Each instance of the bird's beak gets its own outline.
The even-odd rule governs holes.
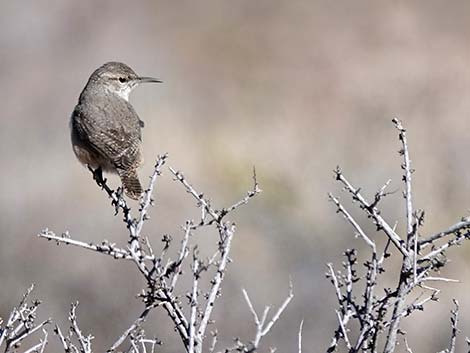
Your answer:
[[[163,81],[157,79],[152,77],[139,77],[138,79],[138,83],[162,83]]]

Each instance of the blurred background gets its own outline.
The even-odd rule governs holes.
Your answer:
[[[146,162],[139,175],[146,182],[156,156],[168,151],[170,165],[183,171],[190,182],[220,206],[230,205],[252,187],[252,168],[255,164],[263,193],[250,204],[230,216],[238,225],[230,269],[225,282],[221,302],[214,313],[222,343],[229,343],[232,337],[253,338],[252,319],[240,290],[246,287],[257,309],[266,304],[278,305],[288,293],[289,276],[294,283],[295,299],[265,341],[265,347],[276,345],[281,353],[295,351],[299,322],[304,319],[304,345],[309,352],[325,350],[336,327],[334,292],[324,275],[328,261],[340,268],[343,249],[356,246],[362,258],[368,251],[327,199],[329,190],[347,199],[335,183],[332,170],[340,164],[346,176],[370,197],[390,177],[392,191],[402,188],[398,138],[390,119],[400,117],[407,128],[413,164],[415,207],[426,209],[425,235],[447,227],[469,213],[470,175],[468,152],[470,148],[470,3],[433,1],[249,1],[58,1],[0,1],[0,160],[2,167],[0,187],[0,316],[5,316],[31,282],[38,284],[34,295],[45,300],[41,314],[65,325],[70,302],[80,300],[79,319],[83,332],[93,332],[96,351],[105,349],[131,323],[142,308],[135,296],[144,284],[131,264],[115,262],[110,258],[71,247],[59,247],[34,236],[45,227],[59,233],[68,230],[73,238],[88,241],[108,240],[125,245],[126,233],[119,217],[114,217],[106,195],[95,185],[89,172],[76,161],[69,142],[69,116],[92,70],[109,60],[124,61],[140,74],[158,77],[166,83],[139,87],[130,99],[145,124],[143,135]],[[452,296],[460,300],[463,332],[457,343],[463,348],[465,335],[470,335],[470,276],[469,245],[450,252],[453,261],[446,273],[463,281],[444,287],[440,303],[431,303],[424,312],[405,322],[411,346],[417,351],[444,350],[450,334],[449,312]],[[193,200],[172,179],[167,169],[158,181],[156,203],[145,232],[157,244],[164,233],[179,239],[184,220],[199,216]],[[166,341],[161,352],[178,352],[178,340],[164,314],[151,316],[149,333]],[[383,202],[383,215],[403,231],[404,204],[399,191]],[[213,244],[216,234],[201,233],[200,243]],[[397,282],[396,272],[387,277],[390,286]],[[365,227],[368,220],[350,207]],[[379,240],[384,236],[368,227]],[[111,176],[111,184],[118,186],[118,180]],[[426,340],[422,335],[423,324],[427,329]]]

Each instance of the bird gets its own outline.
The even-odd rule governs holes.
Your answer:
[[[75,155],[82,164],[100,172],[118,173],[125,193],[131,199],[138,200],[142,194],[143,190],[137,174],[138,168],[143,164],[142,149],[142,129],[145,125],[129,101],[129,96],[133,89],[142,83],[162,83],[161,80],[151,77],[138,76],[127,64],[113,61],[104,64],[95,70],[91,75],[81,93],[71,116],[70,122],[72,147]]]

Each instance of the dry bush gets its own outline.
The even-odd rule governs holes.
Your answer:
[[[254,171],[252,188],[244,198],[225,208],[215,208],[208,199],[191,185],[182,173],[170,167],[173,177],[196,201],[196,207],[201,211],[198,221],[188,220],[182,227],[179,244],[168,235],[163,236],[161,246],[156,248],[144,234],[144,225],[153,202],[153,196],[157,180],[161,175],[168,158],[164,155],[157,159],[154,170],[135,217],[122,194],[122,189],[112,190],[99,171],[90,170],[96,182],[110,198],[116,215],[120,215],[128,232],[127,245],[118,245],[104,240],[100,243],[88,243],[72,238],[68,232],[58,235],[46,229],[38,237],[62,244],[75,246],[82,250],[94,251],[117,260],[115,267],[123,261],[131,261],[147,285],[139,291],[143,309],[111,346],[99,351],[144,353],[164,350],[158,346],[166,339],[146,332],[145,324],[153,310],[164,310],[171,320],[180,339],[182,349],[189,353],[211,352],[254,352],[258,350],[262,339],[271,329],[293,298],[292,283],[285,301],[271,315],[269,306],[258,314],[245,290],[243,294],[253,317],[256,329],[251,340],[246,341],[236,338],[232,346],[219,348],[217,324],[210,318],[221,294],[221,285],[231,262],[230,251],[235,232],[235,224],[225,219],[228,215],[261,192]],[[426,236],[419,232],[424,221],[424,211],[414,209],[412,195],[412,169],[406,133],[400,121],[394,119],[401,145],[400,153],[403,157],[404,206],[406,225],[404,234],[399,234],[396,223],[390,224],[380,210],[381,201],[394,192],[388,192],[389,181],[376,193],[372,201],[366,199],[360,189],[352,184],[338,167],[334,172],[335,178],[353,202],[375,226],[377,232],[386,236],[384,246],[375,238],[377,234],[368,234],[337,196],[329,195],[337,210],[352,226],[357,237],[361,238],[366,246],[360,250],[368,259],[360,265],[357,250],[349,249],[344,252],[343,270],[338,271],[329,263],[327,276],[335,290],[338,306],[335,313],[339,323],[326,352],[344,350],[348,352],[394,352],[399,342],[404,342],[406,352],[412,352],[401,326],[402,319],[422,310],[428,302],[437,300],[440,290],[431,285],[436,282],[446,284],[457,280],[441,276],[440,272],[448,262],[447,251],[470,237],[470,221],[465,218],[447,229]],[[31,287],[5,322],[0,322],[0,346],[4,347],[4,351],[43,352],[48,342],[47,326],[52,320],[38,321],[37,316],[39,301],[27,302],[33,288]],[[65,331],[56,325],[53,331],[59,339],[66,353],[91,353],[93,336],[83,332],[78,323],[77,314],[78,303],[73,303],[69,313],[70,327]],[[211,229],[217,232],[215,251],[211,256],[203,257],[195,234],[207,232]],[[458,303],[454,299],[455,307],[451,314],[451,335],[449,346],[444,352],[455,352],[458,329]],[[399,262],[396,286],[390,289],[383,283],[384,273],[393,274]],[[298,332],[298,352],[302,353],[302,322]],[[37,343],[30,345],[29,337],[37,340],[36,333],[44,333]],[[170,257],[171,248],[176,256]]]
[[[189,220],[182,226],[181,239],[178,245],[169,235],[164,235],[161,241],[163,245],[158,248],[153,246],[149,238],[144,235],[144,225],[153,202],[154,189],[167,160],[167,154],[158,158],[148,186],[140,201],[138,213],[135,218],[123,195],[123,189],[113,190],[109,187],[100,170],[90,170],[96,182],[108,195],[116,215],[120,214],[128,233],[127,245],[121,246],[104,240],[100,243],[88,243],[72,238],[68,232],[58,235],[46,229],[40,233],[39,237],[61,244],[72,245],[82,249],[100,253],[122,261],[131,261],[145,281],[146,287],[138,291],[143,308],[127,329],[115,341],[112,345],[104,350],[108,352],[155,352],[163,340],[146,334],[144,326],[152,310],[163,309],[171,319],[185,351],[192,353],[207,351],[212,352],[228,352],[235,351],[254,352],[259,346],[261,340],[270,330],[293,297],[292,285],[286,299],[273,315],[269,316],[269,307],[265,308],[261,315],[256,312],[246,291],[243,291],[247,304],[253,315],[256,326],[252,341],[246,342],[236,338],[232,347],[218,348],[217,339],[217,325],[210,319],[221,293],[221,285],[230,262],[231,245],[235,232],[235,224],[226,220],[227,215],[261,192],[254,171],[253,176],[253,187],[244,198],[228,207],[218,209],[189,183],[181,172],[169,167],[174,178],[197,202],[201,215],[198,221]],[[32,290],[29,290],[20,305],[12,311],[11,317],[2,331],[1,342],[5,339],[5,353],[18,349],[23,340],[48,324],[50,320],[37,324],[35,314],[39,302],[34,302],[30,308],[25,301]],[[78,324],[77,313],[78,303],[73,303],[69,315],[70,328],[65,332],[55,325],[54,332],[59,338],[65,352],[80,353],[91,353],[93,335],[83,333]],[[195,234],[209,232],[210,228],[217,230],[216,251],[210,256],[204,259],[200,254],[200,245]],[[44,330],[44,339],[26,351],[43,351],[47,342],[47,334]],[[173,247],[177,247],[176,258],[171,258],[168,251]],[[180,284],[183,277],[189,277],[189,287]]]
[[[337,210],[352,226],[356,236],[362,239],[367,246],[369,258],[362,265],[363,270],[361,274],[356,249],[348,249],[344,253],[343,271],[335,271],[332,264],[327,265],[329,269],[327,275],[334,287],[339,306],[336,311],[338,326],[326,352],[333,352],[339,349],[341,341],[348,352],[394,352],[401,335],[407,352],[412,352],[406,337],[406,332],[400,328],[402,318],[412,316],[416,311],[424,309],[425,304],[431,301],[437,301],[440,290],[432,286],[435,282],[450,283],[458,280],[440,276],[440,272],[448,262],[447,251],[452,247],[457,246],[470,237],[470,221],[463,219],[449,228],[427,236],[419,233],[424,221],[424,210],[414,209],[412,194],[412,168],[406,132],[399,120],[392,121],[399,132],[399,139],[401,146],[399,153],[403,158],[402,164],[404,188],[403,194],[406,225],[404,234],[397,233],[397,223],[391,225],[380,211],[380,204],[383,199],[394,192],[388,192],[389,179],[375,195],[372,201],[367,200],[359,187],[354,186],[345,176],[339,167],[334,171],[335,177],[354,204],[362,210],[367,218],[386,239],[384,247],[379,249],[373,234],[367,234],[360,220],[355,219],[337,197],[329,193],[329,198],[336,206]],[[456,343],[459,304],[454,299],[455,307],[451,314],[452,332],[449,347],[445,352],[454,352]],[[382,276],[386,273],[397,278],[396,287],[390,288],[385,286]],[[394,261],[399,263],[397,274],[393,265]]]

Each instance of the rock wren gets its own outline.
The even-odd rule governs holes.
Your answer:
[[[134,88],[141,83],[149,82],[160,83],[161,81],[151,77],[140,77],[127,65],[117,62],[108,62],[94,71],[80,95],[78,103],[75,107],[71,117],[71,136],[74,153],[80,162],[92,168],[119,174],[126,195],[133,199],[138,199],[142,193],[142,187],[138,178],[137,170],[143,161],[141,150],[141,128],[145,125],[129,102],[129,95]]]

